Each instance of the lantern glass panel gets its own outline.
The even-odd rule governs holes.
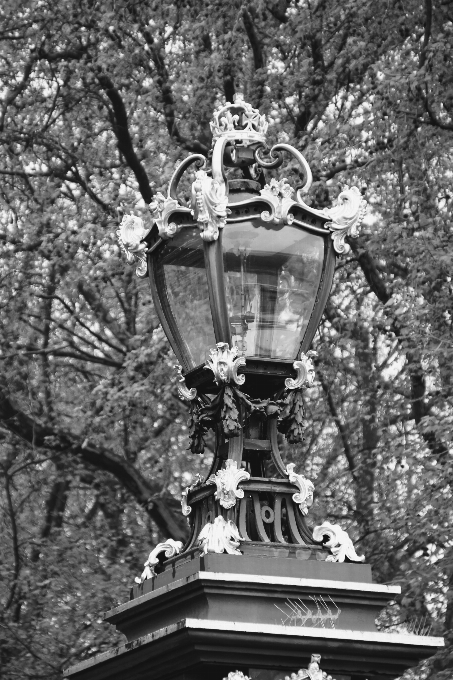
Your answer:
[[[247,356],[285,360],[295,359],[313,310],[321,280],[324,260],[325,242],[323,237],[295,226],[269,224],[259,219],[238,224],[229,224],[223,229],[222,240],[228,309],[233,343]]]
[[[167,317],[172,316],[172,326],[178,329],[192,368],[205,361],[207,349],[215,345],[215,340],[209,298],[205,267],[203,244],[198,228],[184,228],[160,248],[157,257],[157,273],[156,280],[160,299]]]

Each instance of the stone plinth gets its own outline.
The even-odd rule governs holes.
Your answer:
[[[133,589],[130,601],[106,613],[105,620],[115,625],[127,638],[127,644],[71,668],[64,674],[72,680],[199,680],[220,680],[233,670],[242,670],[253,678],[263,669],[273,669],[275,680],[307,666],[312,653],[322,654],[322,670],[345,680],[375,680],[396,678],[408,668],[434,653],[443,643],[442,638],[377,632],[374,620],[381,609],[400,592],[400,587],[372,583],[370,566],[361,564],[338,564],[313,558],[304,560],[281,557],[264,557],[209,554],[201,557],[196,550],[168,561],[163,572]]]

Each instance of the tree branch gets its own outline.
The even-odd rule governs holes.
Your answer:
[[[113,131],[117,139],[118,144],[118,148],[135,176],[143,199],[148,204],[152,202],[153,193],[146,172],[135,152],[129,130],[127,112],[122,98],[118,90],[106,73],[99,71],[97,74],[97,78],[102,88],[105,92],[111,103],[113,112],[110,115]]]
[[[145,509],[162,533],[177,540],[185,540],[187,536],[187,530],[183,521],[178,521],[171,508],[171,499],[158,496],[160,489],[144,478],[141,474],[130,462],[105,448],[93,445],[87,440],[80,442],[71,434],[48,426],[44,426],[20,409],[7,394],[5,390],[0,390],[0,419],[8,430],[13,433],[32,446],[51,450],[62,455],[69,454],[76,456],[89,465],[112,474],[132,495],[139,504]]]

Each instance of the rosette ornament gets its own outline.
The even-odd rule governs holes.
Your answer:
[[[326,223],[326,227],[332,232],[332,238],[335,251],[340,254],[347,253],[350,251],[350,247],[345,241],[346,237],[358,238],[359,230],[366,211],[367,201],[363,198],[359,189],[355,186],[350,188],[346,186],[339,196],[337,205],[331,208],[325,208],[323,212],[331,218],[331,222]]]
[[[246,361],[244,357],[239,355],[239,349],[235,346],[230,350],[228,343],[220,342],[216,344],[216,348],[210,350],[210,354],[204,367],[211,369],[214,374],[214,379],[217,384],[233,382],[241,386],[245,381],[245,376],[237,374],[239,367],[245,365]]]
[[[147,270],[146,254],[147,250],[147,245],[142,241],[150,231],[151,227],[146,227],[143,221],[139,216],[133,215],[125,215],[116,233],[120,247],[126,255],[127,262],[130,264],[137,262],[136,272],[137,276],[142,277],[146,276]]]

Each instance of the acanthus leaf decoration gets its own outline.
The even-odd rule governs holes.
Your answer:
[[[286,466],[286,473],[288,476],[290,482],[297,485],[300,491],[292,495],[292,500],[299,505],[299,509],[303,515],[307,515],[309,509],[313,503],[314,486],[312,482],[303,475],[294,472],[295,464],[291,463]]]
[[[210,178],[205,170],[201,169],[195,173],[195,179],[192,185],[192,214],[197,222],[203,240],[208,241],[213,241],[218,240],[219,230],[225,226],[227,217],[230,211],[228,207],[228,187],[226,181]]]
[[[192,510],[191,506],[187,502],[188,495],[190,491],[201,485],[203,481],[201,475],[197,472],[194,482],[190,485],[182,490],[181,499],[182,514],[186,517],[188,517]]]
[[[315,378],[315,368],[312,359],[317,356],[317,352],[311,350],[306,353],[301,352],[300,359],[293,362],[293,367],[297,372],[296,378],[287,378],[285,381],[286,388],[291,390],[308,388],[312,386]]]
[[[367,201],[363,198],[359,189],[354,186],[350,188],[346,186],[338,197],[338,204],[330,208],[325,208],[323,212],[332,220],[324,225],[332,232],[332,238],[335,251],[340,254],[347,253],[350,251],[350,247],[345,241],[346,237],[358,238],[359,230],[366,211]]]
[[[164,239],[168,239],[174,237],[178,230],[177,224],[173,222],[168,222],[170,215],[177,209],[183,210],[176,199],[169,197],[165,197],[162,193],[158,192],[155,196],[153,201],[149,204],[149,208],[160,235]]]
[[[333,525],[326,520],[322,525],[316,526],[313,531],[313,540],[321,542],[327,537],[328,539],[323,545],[330,550],[332,554],[326,558],[326,561],[343,563],[347,557],[351,562],[365,562],[365,555],[358,556],[353,545],[352,541],[347,532],[342,529],[338,524]]]
[[[239,545],[242,540],[237,527],[231,520],[226,520],[220,515],[215,518],[214,523],[207,523],[202,529],[198,537],[198,542],[203,554],[212,553],[216,553],[220,554],[225,552],[229,554],[239,555],[243,554],[238,549]]]
[[[196,388],[188,388],[186,384],[184,376],[182,374],[182,366],[176,363],[175,368],[179,376],[178,394],[180,398],[189,401],[193,401],[197,396],[197,392]]]
[[[146,227],[142,218],[135,215],[124,215],[116,233],[120,247],[126,255],[127,262],[130,264],[137,262],[136,275],[140,277],[146,276],[147,270],[146,254],[148,249],[147,244],[142,241],[150,231],[151,227]]]
[[[215,498],[219,501],[221,506],[227,509],[234,507],[237,498],[244,498],[244,490],[236,488],[240,482],[250,479],[250,474],[246,471],[242,469],[238,469],[236,461],[228,458],[225,462],[225,468],[220,470],[215,474],[211,475],[207,480],[206,484],[216,484]]]
[[[159,564],[159,555],[164,553],[166,558],[170,558],[180,553],[183,547],[183,543],[180,541],[176,541],[170,538],[163,542],[158,544],[150,553],[147,560],[144,564],[145,568],[140,577],[135,578],[136,583],[141,584],[146,580],[155,577],[155,566]]]
[[[269,201],[273,207],[273,212],[263,211],[260,217],[266,222],[272,221],[276,223],[286,223],[291,224],[294,220],[294,216],[288,211],[295,203],[292,197],[294,190],[288,183],[285,177],[280,180],[272,178],[269,184],[266,184],[264,188],[260,191],[261,196]]]
[[[239,351],[236,346],[230,349],[228,343],[220,342],[215,345],[217,347],[210,350],[210,354],[204,367],[213,371],[216,384],[227,383],[233,382],[239,385],[243,384],[246,376],[237,374],[239,367],[246,365],[245,357],[239,355]]]

